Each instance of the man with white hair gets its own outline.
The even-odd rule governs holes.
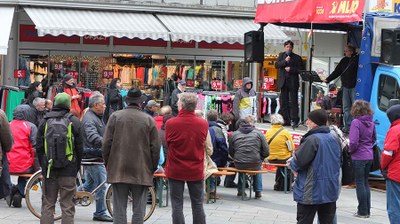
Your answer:
[[[30,105],[30,111],[27,116],[26,121],[28,121],[36,125],[37,128],[44,116],[46,107],[45,106],[45,99],[43,98],[37,97],[33,100],[32,105]]]
[[[106,180],[106,169],[103,163],[104,163],[102,155],[102,144],[105,127],[102,117],[106,108],[104,96],[98,92],[91,95],[89,99],[89,109],[84,115],[82,121],[84,146],[83,150],[84,154],[84,159],[90,159],[91,162],[99,162],[92,165],[85,165],[85,183],[82,187],[87,191],[91,191]],[[104,197],[106,185],[103,185],[95,195],[96,203],[96,210],[93,216],[93,221],[100,221],[111,222],[114,220],[109,216],[107,215]]]

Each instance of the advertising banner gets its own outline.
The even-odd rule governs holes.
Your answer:
[[[344,23],[349,22],[362,21],[362,13],[364,8],[365,0],[258,0],[258,4],[256,12],[255,21],[257,23],[332,23]]]

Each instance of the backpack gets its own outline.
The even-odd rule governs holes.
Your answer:
[[[46,121],[44,134],[45,138],[44,142],[44,146],[46,158],[48,162],[47,173],[47,178],[49,178],[51,168],[64,168],[73,162],[74,157],[73,140],[74,142],[72,131],[72,123],[69,119],[73,116],[70,112],[63,116],[64,117],[48,118]]]

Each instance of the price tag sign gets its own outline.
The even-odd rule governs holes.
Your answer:
[[[78,72],[76,71],[69,71],[69,73],[74,79],[78,79]]]
[[[63,64],[55,64],[54,67],[55,65],[55,70],[62,70],[63,68]]]
[[[186,80],[186,87],[194,87],[194,80]]]
[[[213,80],[211,83],[211,88],[216,90],[221,89],[221,85],[222,85],[221,81],[217,80]]]
[[[243,80],[234,80],[234,88],[242,88]]]
[[[274,79],[271,77],[264,77],[262,87],[263,90],[270,90],[272,85],[274,85]]]
[[[103,70],[103,74],[102,72],[103,76],[103,78],[108,79],[113,78],[114,74],[113,70]]]
[[[26,74],[25,75],[25,70],[14,70],[14,78],[25,78]]]

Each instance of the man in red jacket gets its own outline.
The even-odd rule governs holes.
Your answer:
[[[400,139],[399,135],[400,131],[400,105],[393,105],[386,112],[389,119],[391,123],[391,126],[387,133],[384,143],[381,162],[381,169],[383,170],[387,169],[386,189],[387,191],[387,210],[390,223],[400,223],[400,161]]]
[[[171,119],[166,122],[165,133],[166,139],[168,146],[168,153],[166,169],[166,176],[168,177],[170,186],[170,193],[172,208],[172,219],[174,224],[181,224],[185,223],[183,212],[183,195],[185,182],[187,183],[191,200],[193,216],[193,223],[198,224],[206,224],[204,209],[203,210],[204,192],[203,182],[204,176],[204,156],[206,139],[210,140],[208,137],[208,125],[207,121],[196,116],[194,112],[197,104],[197,98],[195,94],[191,93],[181,93],[177,104],[179,112],[177,117]]]

